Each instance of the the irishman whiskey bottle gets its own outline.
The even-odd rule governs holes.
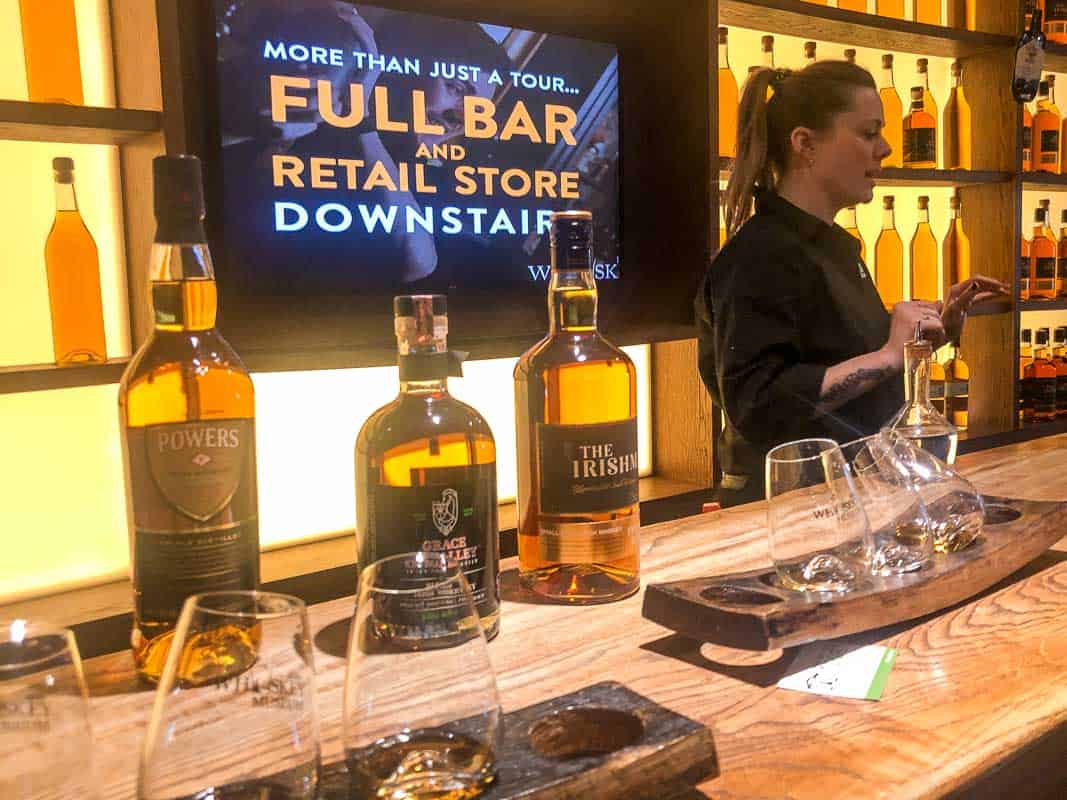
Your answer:
[[[204,206],[199,160],[189,156],[160,156],[153,163],[157,227],[150,270],[154,330],[127,366],[119,390],[120,427],[124,458],[135,597],[133,651],[138,674],[152,681],[159,680],[181,605],[190,594],[215,590],[249,590],[259,588],[259,560],[253,383],[237,355],[216,329],[217,294],[212,262],[203,228]],[[213,656],[205,650],[205,657],[219,659],[222,651],[229,669],[244,669],[254,657],[254,644],[244,639],[251,631],[235,630],[218,635]],[[197,671],[197,664],[185,664],[182,668]]]
[[[597,293],[593,274],[592,217],[587,211],[553,213],[551,225],[552,269],[548,295],[550,333],[521,357],[515,369],[518,476],[518,527],[520,579],[534,593],[563,602],[596,603],[623,598],[639,589],[639,534],[636,370],[628,356],[601,337],[597,329]]]
[[[362,568],[379,559],[409,552],[445,552],[465,570],[485,633],[490,638],[499,631],[499,556],[495,442],[488,424],[476,410],[454,398],[448,391],[448,375],[459,375],[460,360],[447,347],[448,319],[444,295],[397,296],[394,301],[395,328],[398,343],[400,390],[398,397],[372,414],[359,433],[355,450],[358,565]]]

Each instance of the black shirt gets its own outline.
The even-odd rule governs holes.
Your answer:
[[[903,404],[902,376],[898,373],[830,413],[816,411],[826,368],[882,347],[888,338],[890,318],[860,257],[860,243],[838,225],[829,225],[773,193],[764,193],[757,197],[756,212],[727,243],[710,264],[696,299],[699,369],[706,387],[726,419],[721,440],[721,463],[725,473],[748,476],[762,485],[764,454],[779,443],[809,437],[825,437],[844,442],[877,432]]]

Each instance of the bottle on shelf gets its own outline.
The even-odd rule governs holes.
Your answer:
[[[876,287],[884,305],[890,311],[897,302],[903,301],[903,248],[901,239],[895,227],[894,212],[894,196],[888,195],[883,198],[883,217],[882,228],[875,245],[875,259]]]
[[[911,88],[911,102],[909,114],[903,121],[903,165],[908,168],[929,169],[936,169],[936,128],[934,118],[924,109],[923,90],[920,85]]]
[[[973,157],[972,121],[971,106],[965,95],[962,83],[962,66],[960,60],[955,60],[951,66],[952,84],[946,104],[944,114],[942,154],[945,169],[972,169]]]
[[[1035,330],[1034,337],[1033,358],[1025,369],[1023,384],[1024,390],[1028,395],[1027,404],[1024,408],[1024,422],[1046,422],[1055,418],[1056,410],[1057,369],[1051,358],[1048,327]]]
[[[913,5],[914,21],[927,24],[936,25],[942,25],[942,13],[940,0],[913,0]]]
[[[773,69],[775,66],[773,49],[774,45],[774,37],[771,35],[763,35],[761,38],[761,66]]]
[[[1030,299],[1054,299],[1056,295],[1057,262],[1058,244],[1049,223],[1049,199],[1043,199],[1035,210],[1033,236],[1030,242],[1030,252],[1028,294]]]
[[[1024,328],[1020,332],[1019,364],[1018,371],[1019,386],[1018,407],[1018,417],[1020,421],[1028,421],[1032,415],[1030,399],[1030,389],[1027,380],[1027,370],[1033,361],[1033,342],[1032,329]]]
[[[1054,84],[1054,75],[1050,74],[1040,82],[1036,110],[1033,119],[1032,145],[1036,150],[1032,157],[1034,170],[1056,174],[1060,173],[1060,137],[1062,125],[1062,118],[1053,98]]]
[[[905,17],[905,4],[904,0],[876,0],[875,6],[877,15],[890,18],[903,20]]]
[[[1059,44],[1067,44],[1067,4],[1062,0],[1050,0],[1042,5],[1045,11],[1043,27],[1047,40]]]
[[[962,30],[977,30],[976,10],[976,0],[948,0],[946,24],[950,27]]]
[[[520,582],[538,595],[563,602],[592,603],[621,599],[639,590],[639,522],[636,369],[627,355],[604,339],[597,329],[597,291],[593,273],[592,218],[588,211],[555,212],[551,218],[551,275],[548,293],[549,334],[520,358],[515,369],[518,476],[517,502]]]
[[[862,13],[867,13],[867,0],[838,0],[837,5],[839,9]]]
[[[1021,241],[1020,256],[1020,260],[1018,272],[1019,288],[1019,300],[1028,300],[1030,296],[1029,287],[1030,265],[1030,240],[1023,235]]]
[[[74,185],[74,161],[67,156],[53,159],[56,205],[54,221],[45,243],[45,257],[54,357],[57,364],[64,366],[105,361],[107,357],[102,302],[99,261],[97,247],[79,212]]]
[[[487,423],[476,410],[450,395],[447,378],[461,374],[460,361],[447,347],[448,321],[445,295],[400,295],[394,299],[394,324],[398,348],[400,391],[394,400],[375,411],[362,426],[355,445],[357,565],[360,569],[379,559],[410,552],[444,552],[458,562],[467,576],[485,635],[491,639],[499,630],[499,546],[495,440]]]
[[[1016,102],[1025,103],[1033,101],[1037,94],[1044,63],[1046,37],[1042,30],[1042,10],[1035,7],[1026,23],[1017,44],[1011,90]]]
[[[881,82],[879,93],[883,109],[883,116],[885,124],[882,133],[891,149],[890,153],[883,161],[884,167],[901,167],[903,163],[903,111],[900,97],[894,85],[893,72],[893,54],[883,54],[881,58],[882,69]]]
[[[945,365],[946,380],[945,389],[947,417],[952,424],[962,431],[968,428],[969,376],[969,367],[964,359],[959,343],[953,343],[953,358]]]
[[[856,50],[853,48],[846,48],[843,53],[845,61],[852,64],[856,64]],[[840,0],[839,1],[839,8],[844,7],[840,5]],[[864,4],[864,11],[865,9],[865,2]]]
[[[949,224],[942,242],[942,259],[943,277],[941,289],[941,299],[947,298],[951,286],[971,278],[971,246],[963,224],[960,194],[955,194],[949,198]]]
[[[910,244],[910,281],[911,299],[934,301],[940,299],[940,285],[937,254],[937,243],[931,228],[929,217],[929,196],[919,196],[918,201],[918,218],[917,225]]]
[[[841,226],[845,231],[856,239],[860,244],[860,257],[866,264],[866,256],[865,243],[859,230],[857,225],[856,206],[849,206],[841,211],[842,220]]]
[[[1061,223],[1060,236],[1058,244],[1058,249],[1056,273],[1056,297],[1062,297],[1067,295],[1067,280],[1064,279],[1067,274],[1067,209],[1061,210]]]
[[[1023,121],[1022,126],[1022,171],[1029,172],[1033,170],[1032,153],[1033,127],[1033,117],[1027,105],[1023,103],[1022,108]]]
[[[739,96],[737,83],[729,64],[727,38],[728,40],[728,29],[721,25],[718,29],[718,143],[720,159],[733,159],[736,155],[736,143]]]
[[[256,477],[254,387],[249,373],[216,327],[217,292],[211,256],[204,231],[204,202],[199,159],[191,156],[159,156],[153,162],[156,233],[150,265],[150,295],[154,329],[127,366],[118,389],[120,432],[124,461],[134,583],[134,628],[131,640],[137,673],[153,683],[160,678],[183,601],[193,593],[217,590],[256,590],[259,585],[259,546]],[[229,625],[218,633],[217,647],[224,650],[234,675],[246,670],[256,658],[253,632]]]
[[[915,84],[923,87],[923,110],[932,118],[935,130],[935,169],[938,161],[936,150],[937,146],[937,129],[940,120],[938,107],[929,86],[928,63],[928,58],[919,58],[916,62],[916,79]]]
[[[935,409],[943,416],[947,415],[946,400],[946,372],[945,367],[937,358],[936,352],[930,361],[929,380],[929,394],[930,400]]]
[[[1057,369],[1056,398],[1056,408],[1055,415],[1057,419],[1067,417],[1067,326],[1055,327],[1053,334],[1054,338],[1053,361]]]
[[[84,103],[74,0],[19,0],[24,57],[27,80],[28,98],[31,102],[58,103],[80,105]]]
[[[804,50],[805,66],[815,63],[817,59],[816,56],[816,49],[817,43],[813,41],[806,41],[804,44]]]

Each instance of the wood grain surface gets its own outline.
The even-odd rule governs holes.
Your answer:
[[[488,646],[505,712],[517,709],[611,678],[667,708],[711,726],[721,775],[701,785],[701,792],[716,799],[998,797],[1064,797],[1067,775],[1067,605],[1067,553],[1061,544],[977,598],[922,619],[841,639],[854,644],[880,643],[898,648],[898,657],[881,702],[833,699],[781,690],[773,686],[804,647],[752,658],[750,654],[709,647],[668,632],[641,617],[641,594],[609,606],[563,607],[534,603],[519,590],[513,561],[504,562],[501,634]],[[650,526],[643,531],[642,566],[645,583],[767,567],[764,505],[755,504],[717,512],[711,527],[704,516]],[[97,753],[99,800],[127,800],[134,796],[138,752],[152,696],[134,680],[128,653],[87,661]],[[1041,500],[1067,499],[1067,435],[967,455],[957,462],[982,492]],[[346,629],[354,601],[346,598],[312,608],[324,759],[335,760],[340,754],[340,722]]]

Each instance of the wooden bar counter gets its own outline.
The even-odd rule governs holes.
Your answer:
[[[641,617],[641,594],[611,606],[565,607],[526,602],[517,585],[514,559],[504,563],[502,631],[489,648],[506,712],[607,679],[616,680],[673,710],[707,724],[713,730],[721,773],[694,792],[723,800],[783,798],[1067,797],[1067,540],[985,594],[935,615],[844,639],[851,644],[880,643],[898,648],[898,658],[880,702],[825,698],[774,688],[802,648],[771,655],[724,651],[681,638]],[[768,563],[763,503],[646,527],[643,532],[642,569],[645,583],[758,568]],[[137,761],[152,694],[136,684],[127,652],[87,661],[98,755],[100,800],[124,800],[135,796]],[[983,492],[1030,499],[1067,499],[1067,434],[962,456],[958,464]],[[345,598],[312,608],[325,761],[338,760],[344,659],[329,653],[344,647],[344,621],[352,612],[353,598]]]

